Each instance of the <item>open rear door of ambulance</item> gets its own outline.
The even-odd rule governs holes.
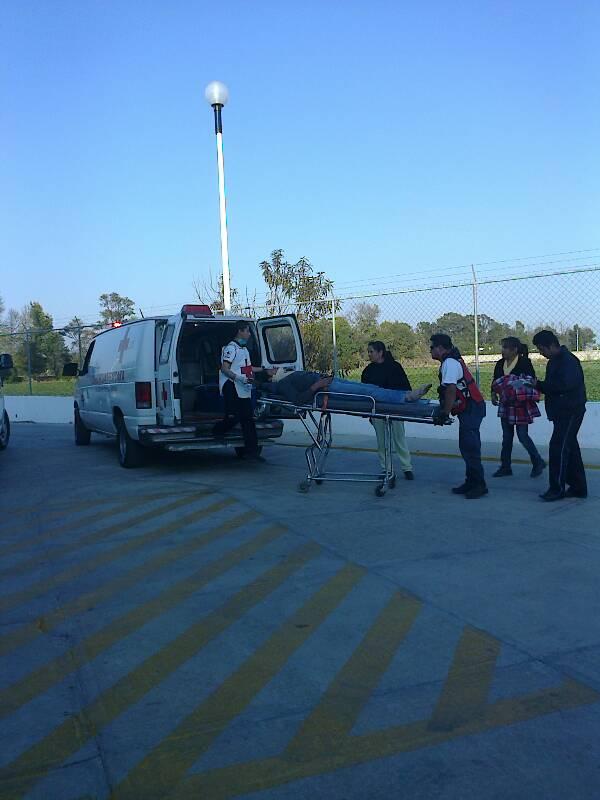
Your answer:
[[[261,366],[273,368],[283,368],[287,370],[301,370],[305,368],[303,344],[298,322],[294,314],[259,319],[256,323],[261,355]]]

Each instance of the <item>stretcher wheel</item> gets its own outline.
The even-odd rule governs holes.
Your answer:
[[[385,490],[383,485],[380,485],[375,488],[375,495],[378,497],[383,497],[385,494]]]
[[[298,491],[302,493],[306,493],[309,491],[310,485],[309,481],[305,480],[304,480],[299,483],[298,487]]]
[[[396,477],[395,475],[390,478],[388,484],[390,489],[391,488],[395,488],[396,484]]]

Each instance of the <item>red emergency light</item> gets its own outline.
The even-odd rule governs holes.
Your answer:
[[[201,317],[214,317],[210,306],[206,305],[201,305],[187,304],[182,307],[181,312],[182,317],[185,318],[186,316]]]
[[[116,328],[121,327],[123,323],[120,321],[114,321],[110,324],[112,328]]]

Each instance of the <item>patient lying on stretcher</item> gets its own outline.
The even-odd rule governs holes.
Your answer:
[[[430,388],[432,384],[424,384],[411,391],[387,389],[373,385],[327,376],[317,372],[307,371],[298,371],[286,372],[281,367],[268,383],[261,385],[262,392],[270,397],[276,397],[299,406],[306,405],[312,405],[314,396],[321,392],[329,392],[362,397],[373,398],[377,404],[394,405],[420,402],[430,405],[430,401],[420,401]]]

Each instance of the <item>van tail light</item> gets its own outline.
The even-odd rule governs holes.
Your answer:
[[[148,409],[152,407],[152,399],[151,382],[136,382],[135,386],[136,408],[141,409]]]

